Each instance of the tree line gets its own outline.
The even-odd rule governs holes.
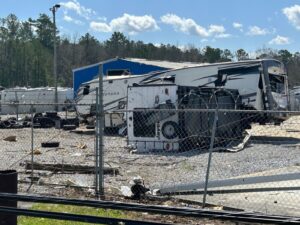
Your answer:
[[[249,54],[243,48],[233,52],[228,49],[223,49],[206,46],[202,48],[198,48],[192,45],[182,49],[175,45],[165,44],[155,45],[151,43],[145,43],[141,41],[134,41],[129,39],[122,33],[118,32],[114,32],[108,40],[101,42],[88,33],[78,38],[74,36],[72,38],[63,36],[62,37],[57,30],[57,67],[59,79],[59,85],[64,86],[72,86],[72,69],[87,65],[118,56],[119,57],[145,58],[151,60],[165,60],[177,62],[196,62],[201,63],[206,62],[210,63],[249,59]],[[11,14],[4,18],[0,18],[0,86],[7,87],[22,86],[33,87],[54,85],[53,68],[53,36],[54,26],[50,18],[45,14],[40,14],[38,18],[34,20],[30,18],[25,21],[20,21],[15,14]],[[287,67],[289,75],[289,81],[291,85],[295,85],[300,82],[300,52],[292,53],[285,49],[279,50],[267,48],[263,48],[256,51],[256,55],[260,58],[274,58],[283,61]]]

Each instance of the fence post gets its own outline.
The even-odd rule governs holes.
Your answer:
[[[96,185],[95,190],[96,188],[96,194],[98,197],[102,195],[104,195],[104,184],[103,163],[104,165],[103,158],[103,138],[104,122],[103,101],[103,66],[101,63],[99,66],[99,77],[98,82],[99,80],[99,86],[96,90],[96,125],[95,129],[96,133],[96,152],[95,156],[96,158],[95,162],[96,164],[95,168],[96,172]]]
[[[31,184],[33,184],[34,168],[33,169],[34,161],[34,125],[33,110],[33,106],[32,103],[30,107],[31,115]]]
[[[99,108],[99,96],[98,91],[99,93],[99,89],[97,86],[96,91],[96,118],[95,135],[95,192],[96,196],[98,196],[99,184],[99,175],[98,177],[99,171],[99,162],[98,164],[99,156],[98,158],[99,150],[99,129],[98,131],[99,125],[99,118],[98,120],[99,114],[98,116]]]
[[[214,113],[214,118],[212,130],[210,142],[209,154],[207,168],[205,180],[205,185],[203,199],[202,207],[204,208],[206,203],[206,199],[208,186],[209,177],[211,161],[212,157],[212,154],[214,146],[214,141],[216,132],[216,128],[218,119],[218,110],[216,109]]]

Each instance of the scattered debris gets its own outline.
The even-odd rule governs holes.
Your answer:
[[[87,145],[83,143],[78,143],[76,147],[80,149],[86,149],[87,147]]]
[[[32,182],[38,182],[40,178],[41,177],[35,176],[28,176],[30,177],[26,177]]]
[[[121,186],[121,189],[120,190],[123,196],[126,197],[131,197],[133,194],[130,187],[126,186]]]
[[[72,186],[78,186],[73,180],[67,179],[69,180],[58,182],[61,184],[69,187]]]
[[[78,128],[74,130],[69,131],[72,133],[81,134],[89,135],[93,135],[95,134],[95,130],[92,129]]]
[[[245,147],[248,143],[251,137],[251,133],[250,131],[246,131],[246,135],[244,136],[243,140],[237,139],[239,140],[234,140],[230,142],[225,146],[224,147],[220,147],[214,148],[214,151],[223,151],[234,152],[238,152],[244,149]]]
[[[25,169],[29,170],[33,167],[34,170],[46,170],[58,172],[67,172],[86,173],[93,173],[95,172],[95,168],[94,166],[86,165],[63,164],[55,163],[56,164],[46,163],[41,163],[33,162],[33,165],[30,161],[26,161],[25,164]],[[104,167],[104,174],[116,175],[120,173],[119,172],[118,168],[106,167]]]
[[[15,142],[17,141],[16,136],[9,136],[3,139],[4,141]]]
[[[42,142],[41,145],[41,147],[46,148],[55,148],[59,147],[59,144],[61,143],[57,142]]]
[[[39,150],[41,149],[35,149],[33,152],[34,155],[39,155],[43,153]]]
[[[150,189],[145,187],[144,182],[144,181],[140,176],[136,176],[138,177],[133,178],[133,183],[135,184],[131,187],[131,191],[133,195],[132,198],[133,199],[138,200],[145,197],[146,194],[149,190],[150,192]]]

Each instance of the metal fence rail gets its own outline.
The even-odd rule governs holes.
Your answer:
[[[203,218],[218,219],[233,220],[245,222],[252,222],[275,223],[286,223],[295,224],[299,223],[300,219],[299,217],[291,217],[268,215],[261,214],[257,213],[237,212],[223,211],[215,210],[195,209],[189,208],[160,206],[130,203],[125,203],[113,201],[107,201],[99,200],[101,201],[86,200],[70,199],[49,197],[26,195],[20,195],[4,193],[0,193],[0,195],[3,199],[28,202],[36,202],[43,203],[60,204],[82,206],[86,206],[98,208],[121,210],[129,211],[146,212],[165,215],[172,215],[188,217]],[[87,222],[94,221],[98,222],[103,221],[102,223],[114,224],[115,221],[119,222],[123,222],[126,224],[135,224],[135,222],[139,222],[143,224],[141,221],[127,220],[111,220],[108,218],[91,217],[91,220],[88,219],[84,221]],[[42,212],[38,211],[24,210],[26,211],[19,210],[21,211],[15,213],[29,213],[38,214]],[[3,211],[12,209],[4,208],[0,208],[0,212],[3,209]],[[74,221],[82,221],[74,217],[69,219],[74,219]],[[152,222],[145,222],[145,224],[157,224]],[[83,216],[78,218],[81,219],[86,218]],[[53,216],[60,215],[58,214],[53,214]],[[49,214],[51,219],[52,214]]]

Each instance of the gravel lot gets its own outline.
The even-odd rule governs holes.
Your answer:
[[[151,188],[158,188],[181,183],[198,182],[204,181],[208,156],[207,152],[192,151],[177,153],[166,153],[132,154],[126,144],[126,138],[110,136],[106,136],[104,141],[105,149],[105,166],[119,167],[120,175],[115,176],[105,175],[105,187],[109,193],[120,193],[119,190],[122,185],[129,186],[132,178],[138,175],[144,178],[145,184]],[[298,139],[294,138],[291,145],[288,138],[285,142],[279,141],[268,141],[264,134],[257,134],[254,129],[253,135],[259,135],[264,136],[263,140],[253,137],[246,148],[241,151],[236,153],[218,152],[213,153],[213,158],[210,176],[211,179],[222,179],[248,175],[260,172],[261,175],[275,169],[284,168],[288,171],[288,168],[293,168],[293,172],[300,171],[300,146],[297,145]],[[69,164],[94,165],[94,135],[77,134],[52,128],[50,129],[34,129],[34,149],[42,153],[34,155],[34,161],[37,162]],[[29,186],[27,182],[29,174],[24,170],[24,164],[25,160],[30,160],[31,144],[31,128],[25,128],[23,129],[16,129],[0,130],[1,143],[0,154],[0,169],[15,169],[19,171],[20,189],[21,192],[27,191]],[[52,173],[45,171],[36,171],[36,176],[40,177],[39,183],[30,187],[29,192],[34,193],[53,195],[71,195],[75,193],[66,192],[65,185],[73,185],[86,187],[84,193],[90,193],[93,182],[93,175],[81,174],[70,174]],[[50,141],[60,141],[60,148],[41,148],[41,142]],[[2,140],[6,137],[13,135],[17,137],[17,142],[11,142]],[[278,129],[291,129],[290,126],[285,125],[271,130]],[[265,126],[260,126],[256,130],[265,130]],[[51,187],[49,184],[55,184]]]

